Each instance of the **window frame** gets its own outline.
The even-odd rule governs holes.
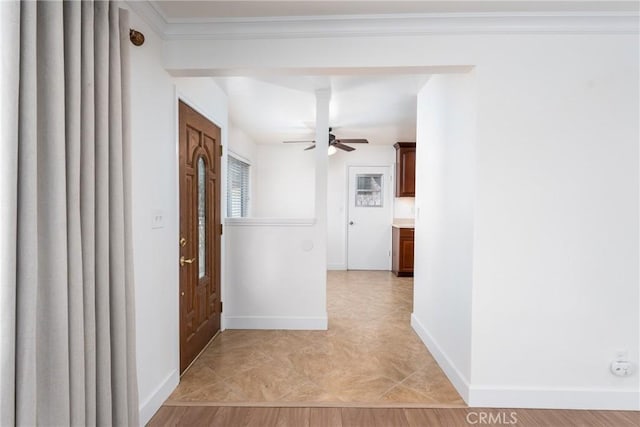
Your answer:
[[[226,210],[225,214],[226,218],[243,218],[250,217],[251,213],[252,180],[252,164],[250,160],[241,156],[230,150],[227,155],[226,174]],[[232,157],[234,160],[247,165],[247,185],[246,210],[244,217],[241,211],[241,216],[230,216],[230,196],[231,184],[229,179],[231,159]]]

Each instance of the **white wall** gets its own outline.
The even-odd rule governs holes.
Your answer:
[[[315,198],[315,150],[304,151],[305,146],[301,144],[288,144],[274,145],[256,144],[256,161],[254,165],[255,185],[253,193],[254,203],[252,216],[257,217],[286,218],[315,218],[314,208]]]
[[[177,133],[177,95],[221,127],[223,145],[226,139],[227,106],[225,95],[211,79],[173,79],[163,70],[161,62],[161,41],[135,13],[131,12],[131,26],[145,33],[146,41],[143,47],[131,47],[131,86],[133,182],[133,227],[134,271],[136,306],[137,366],[141,424],[146,423],[177,385],[179,378],[179,322],[178,241],[179,237]],[[164,218],[164,227],[151,229],[151,216],[159,210]]]
[[[524,406],[638,409],[638,372],[629,378],[612,377],[607,368],[616,348],[625,348],[638,368],[639,327],[638,262],[638,141],[639,43],[637,34],[560,34],[449,35],[265,40],[176,40],[166,42],[165,67],[205,73],[209,70],[265,70],[301,68],[344,68],[458,65],[474,65],[477,100],[476,173],[474,222],[471,363],[469,403],[496,406]],[[132,54],[134,87],[134,154],[146,166],[135,173],[136,266],[141,402],[168,376],[172,348],[164,346],[166,333],[172,334],[178,323],[166,315],[175,304],[164,292],[171,287],[176,229],[147,230],[149,207],[170,205],[163,194],[176,185],[166,172],[175,168],[168,142],[173,136],[171,80],[159,69],[159,54],[151,52],[157,43],[143,24],[132,19],[147,35],[147,44]],[[149,108],[135,112],[135,105]]]
[[[468,401],[468,389],[471,377],[471,312],[473,269],[474,218],[475,154],[475,100],[473,74],[433,76],[419,93],[417,107],[416,197],[414,292],[413,325],[463,397]]]
[[[523,400],[530,406],[560,406],[638,409],[640,385],[638,371],[631,378],[614,377],[608,370],[616,349],[628,349],[630,359],[638,366],[640,324],[638,259],[639,153],[639,53],[637,37],[596,36],[542,37],[537,44],[531,43],[510,61],[488,61],[477,69],[478,95],[478,123],[475,263],[473,300],[472,403],[499,402],[512,406]],[[517,40],[501,43],[510,48]]]
[[[231,121],[230,120],[228,128],[229,128],[228,137],[229,151],[247,160],[252,163],[256,160],[256,142],[240,128]]]
[[[327,329],[325,267],[318,262],[319,252],[326,249],[319,238],[315,220],[311,218],[302,220],[282,219],[239,218],[226,220],[227,292],[225,299],[224,314],[226,327],[230,329]]]
[[[628,348],[630,359],[638,366],[639,327],[638,268],[638,62],[639,42],[637,34],[571,34],[571,25],[553,34],[477,34],[262,40],[175,40],[166,42],[166,66],[196,72],[237,69],[265,70],[301,68],[334,69],[416,66],[474,65],[477,106],[474,263],[470,403],[493,405],[638,408],[639,373],[629,378],[612,377],[607,368],[616,348]]]
[[[131,25],[146,34],[146,42],[142,48],[131,48],[131,87],[133,166],[133,205],[134,271],[136,294],[136,322],[139,398],[141,409],[141,423],[146,423],[166,396],[177,383],[179,356],[176,344],[178,338],[177,287],[177,253],[178,213],[175,201],[178,187],[176,180],[177,172],[175,134],[175,95],[172,78],[162,70],[160,41],[136,15],[131,13]],[[151,229],[151,212],[156,209],[162,210],[165,220],[165,228]]]

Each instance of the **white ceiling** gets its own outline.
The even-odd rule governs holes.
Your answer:
[[[232,123],[246,132],[258,144],[279,144],[284,140],[314,140],[315,104],[315,90],[321,88],[331,88],[330,123],[337,138],[367,138],[371,144],[392,144],[398,141],[414,141],[416,129],[416,94],[428,79],[426,75],[344,75],[340,76],[282,76],[254,78],[250,77],[220,77],[215,79],[229,96],[229,115]]]
[[[391,144],[397,141],[415,141],[416,94],[428,77],[424,73],[408,75],[367,75],[236,77],[215,77],[216,82],[228,93],[230,120],[260,144],[279,144],[284,140],[314,139],[315,89],[330,88],[332,92],[330,123],[337,138],[366,138],[373,144]],[[312,26],[314,21],[320,21],[323,29],[330,18],[342,23],[343,17],[399,16],[409,14],[439,14],[494,16],[514,17],[520,13],[529,14],[592,12],[636,12],[640,3],[636,1],[528,1],[524,0],[492,1],[426,1],[336,1],[332,0],[300,1],[175,1],[150,1],[153,10],[161,16],[160,31],[172,31],[166,24],[179,25],[178,34],[189,34],[187,27],[203,23],[272,22],[279,29],[285,23],[298,22]],[[238,31],[214,27],[211,35],[217,35],[219,29],[225,37],[237,36]],[[272,34],[261,27],[244,29],[251,34]],[[294,26],[292,33],[296,34],[302,30]]]
[[[452,0],[444,1],[424,0],[420,1],[337,1],[333,0],[299,1],[223,1],[157,0],[151,2],[158,12],[169,22],[192,20],[284,17],[289,16],[376,15],[380,14],[433,13],[484,13],[507,12],[590,12],[598,11],[619,12],[638,10],[638,1],[583,1],[579,0],[559,1],[539,0],[465,1]]]

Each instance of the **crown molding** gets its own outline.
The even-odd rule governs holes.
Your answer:
[[[126,3],[132,11],[133,10],[139,16],[162,38],[166,38],[165,35],[168,30],[169,24],[166,18],[150,1],[146,0],[142,1],[138,0],[127,0]]]
[[[546,13],[464,13],[363,15],[283,17],[249,18],[197,18],[174,20],[167,19],[150,1],[127,1],[131,8],[147,21],[162,38],[168,40],[228,40],[345,37],[394,36],[448,34],[640,34],[640,15],[636,12],[568,12]]]

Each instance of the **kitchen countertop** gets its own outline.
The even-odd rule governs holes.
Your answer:
[[[399,219],[394,219],[392,223],[392,227],[399,228],[414,228],[414,220],[412,219],[407,219],[397,218]]]

